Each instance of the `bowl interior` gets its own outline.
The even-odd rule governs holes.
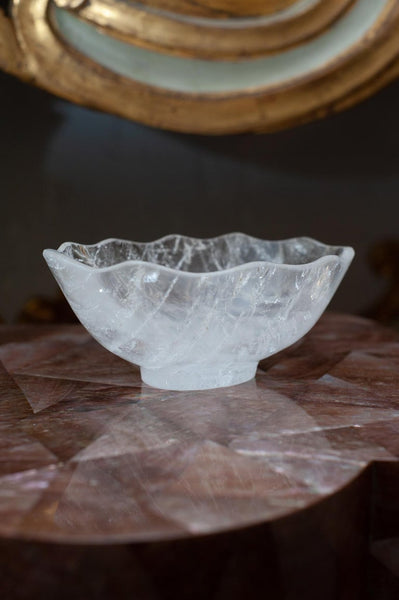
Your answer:
[[[66,255],[87,265],[96,268],[102,268],[128,261],[135,260],[158,264],[170,268],[190,272],[210,272],[228,269],[250,262],[264,261],[280,264],[290,264],[295,265],[306,264],[328,255],[339,255],[344,251],[342,247],[324,245],[310,238],[293,238],[288,240],[270,241],[262,240],[239,233],[234,233],[210,239],[199,239],[176,235],[172,235],[150,243],[144,243],[114,239],[106,240],[94,245],[85,245],[74,243],[66,243],[58,249]]]

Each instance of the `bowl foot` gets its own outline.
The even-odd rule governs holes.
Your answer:
[[[143,381],[150,386],[162,389],[179,391],[200,390],[231,386],[246,382],[254,377],[257,369],[257,362],[236,364],[232,363],[219,365],[204,365],[200,363],[187,365],[173,365],[163,368],[141,368],[141,376]]]

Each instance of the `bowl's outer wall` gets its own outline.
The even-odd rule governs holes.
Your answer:
[[[353,250],[345,247],[338,256],[328,255],[314,262],[293,267],[268,263],[249,263],[236,268],[209,274],[196,274],[174,271],[155,264],[140,262],[125,262],[108,269],[91,268],[56,251],[46,250],[44,255],[49,267],[78,318],[97,341],[114,353],[131,362],[147,368],[165,367],[169,365],[213,362],[228,363],[262,359],[297,341],[314,325],[332,298],[353,257]]]

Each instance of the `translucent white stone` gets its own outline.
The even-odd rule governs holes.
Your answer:
[[[144,383],[164,389],[181,390],[207,389],[238,384],[254,377],[258,361],[296,342],[315,324],[334,294],[354,255],[353,248],[325,245],[309,238],[297,238],[281,241],[260,240],[241,233],[234,233],[205,240],[173,235],[148,243],[109,239],[94,245],[63,243],[58,250],[44,250],[44,257],[79,320],[99,343],[112,352],[130,362],[140,365]]]

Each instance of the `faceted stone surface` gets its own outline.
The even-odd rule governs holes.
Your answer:
[[[274,598],[338,599],[395,598],[399,544],[399,339],[396,333],[363,319],[327,313],[301,343],[261,363],[255,380],[228,388],[196,392],[159,391],[141,382],[138,369],[103,349],[79,326],[4,326],[0,327],[0,587],[6,600],[37,597],[56,598],[188,598],[258,598],[260,593]],[[60,576],[66,586],[59,590]]]
[[[44,250],[44,257],[74,311],[83,325],[106,349],[141,367],[142,381],[157,388],[173,390],[201,390],[240,384],[254,378],[259,361],[296,342],[314,325],[332,298],[353,257],[353,249],[346,247],[328,246],[309,238],[297,238],[281,241],[266,241],[238,233],[232,233],[208,240],[172,235],[151,243],[139,243],[113,239],[90,246],[67,242],[57,250]]]

